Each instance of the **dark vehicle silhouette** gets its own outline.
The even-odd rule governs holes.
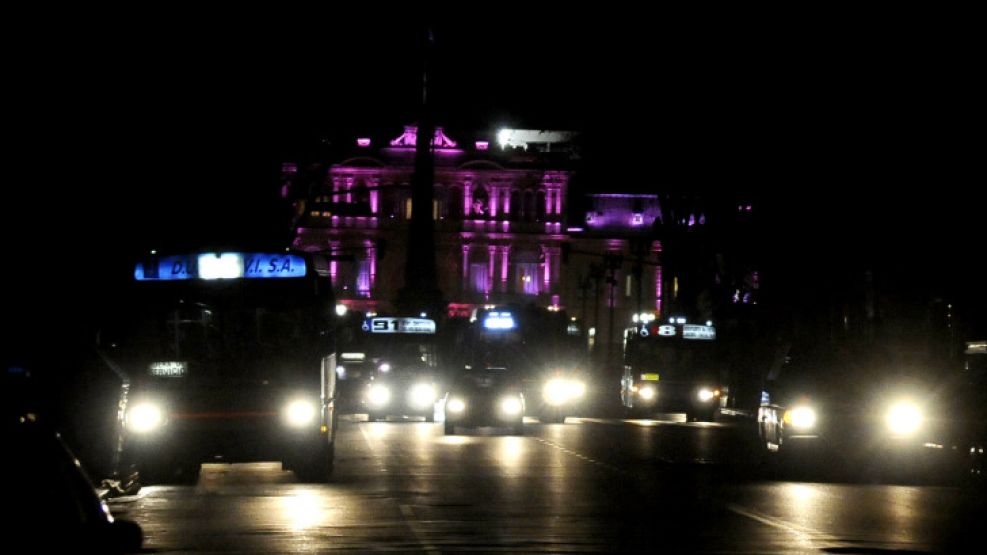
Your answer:
[[[719,363],[715,328],[710,321],[703,325],[686,323],[685,318],[671,318],[669,323],[656,322],[642,323],[626,330],[625,338],[624,367],[621,383],[621,400],[627,415],[642,415],[658,412],[680,412],[685,414],[687,420],[714,421],[724,400],[722,395],[724,378]]]
[[[479,427],[483,426],[508,427],[514,435],[523,435],[523,420],[525,405],[521,379],[515,371],[506,368],[496,367],[495,368],[467,369],[454,380],[446,396],[445,403],[445,433],[449,435],[454,433],[456,427]]]
[[[240,462],[278,460],[305,482],[326,482],[332,475],[337,424],[335,413],[336,358],[332,317],[333,297],[327,259],[318,255],[298,252],[207,251],[165,256],[154,253],[137,263],[129,287],[119,295],[119,306],[102,330],[100,353],[107,364],[123,377],[125,385],[121,401],[122,464],[137,468],[143,482],[196,482],[202,461]]]
[[[58,434],[45,420],[24,388],[23,379],[28,373],[19,366],[6,369],[3,385],[3,441],[5,452],[3,468],[11,487],[6,492],[11,503],[4,520],[5,531],[0,538],[0,542],[33,552],[50,552],[117,553],[135,552],[142,547],[142,529],[133,522],[114,519],[106,505],[99,497],[79,462]]]
[[[787,473],[843,473],[839,478],[884,478],[892,480],[953,477],[966,456],[960,452],[968,449],[958,432],[951,384],[932,372],[909,372],[881,360],[846,350],[837,351],[815,350],[791,353],[775,375],[770,376],[762,393],[757,416],[758,432],[769,466]]]

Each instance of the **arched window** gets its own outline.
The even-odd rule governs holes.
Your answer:
[[[536,196],[535,207],[535,217],[536,221],[544,221],[546,218],[546,195],[545,191],[539,191]]]
[[[472,214],[477,217],[485,217],[489,215],[489,206],[488,202],[489,198],[486,188],[482,186],[478,186],[473,190],[472,207]]]

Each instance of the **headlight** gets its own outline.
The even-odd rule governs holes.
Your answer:
[[[378,370],[383,373],[387,373],[391,370],[391,366],[390,364],[385,362],[379,365]]]
[[[164,417],[163,412],[157,404],[150,402],[142,402],[136,404],[128,410],[126,421],[127,427],[131,430],[137,433],[148,433],[160,427],[164,421]]]
[[[520,399],[513,397],[509,397],[502,400],[501,405],[501,409],[504,414],[512,416],[520,414],[523,408]]]
[[[434,404],[436,397],[435,387],[431,384],[423,383],[413,385],[409,393],[409,395],[411,402],[414,406],[421,407],[426,407],[429,405]]]
[[[715,397],[719,395],[718,391],[707,388],[701,388],[698,392],[697,396],[701,402],[709,402]]]
[[[656,392],[654,386],[642,386],[637,392],[640,398],[647,401],[652,400],[655,396]]]
[[[807,430],[814,427],[817,419],[816,411],[813,408],[805,406],[798,406],[785,412],[783,418],[784,422],[791,425],[795,430]]]
[[[887,424],[893,434],[898,435],[910,435],[916,432],[922,424],[923,418],[921,409],[915,404],[911,402],[904,401],[892,405],[888,411],[886,417]]]
[[[294,400],[288,404],[285,410],[285,418],[288,425],[292,427],[304,427],[312,424],[315,419],[317,412],[315,405],[311,402],[306,400]]]
[[[548,381],[543,388],[543,396],[548,403],[554,405],[560,405],[578,398],[584,395],[586,387],[584,383],[578,380],[564,379],[555,378]]]
[[[462,413],[465,409],[465,404],[463,400],[456,398],[450,400],[447,404],[447,410],[452,413]]]
[[[387,404],[390,400],[391,394],[389,388],[380,384],[373,384],[368,391],[368,401],[375,406],[382,406]]]

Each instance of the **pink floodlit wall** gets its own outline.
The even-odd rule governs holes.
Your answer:
[[[661,220],[662,214],[657,195],[607,194],[591,195],[592,207],[586,215],[585,222],[587,228],[596,229],[606,228],[611,229],[624,229],[631,230],[649,227],[657,220]]]
[[[660,318],[661,316],[662,307],[663,281],[663,272],[661,264],[655,266],[655,306],[656,312]],[[654,241],[652,245],[652,253],[659,255],[662,251],[663,247],[660,241]]]
[[[415,148],[417,139],[417,126],[412,125],[410,126],[405,126],[403,134],[389,142],[392,147],[406,147]],[[432,141],[432,145],[439,149],[451,149],[457,146],[456,142],[445,135],[442,127],[436,127]]]

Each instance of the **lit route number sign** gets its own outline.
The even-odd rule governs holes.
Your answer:
[[[654,336],[661,337],[678,337],[689,340],[716,340],[716,331],[714,326],[696,325],[687,324],[678,326],[670,324],[661,325],[641,326],[638,333],[642,337]]]
[[[378,317],[365,320],[363,325],[363,329],[371,333],[403,333],[434,334],[436,331],[436,326],[434,320],[421,318],[394,318]]]

